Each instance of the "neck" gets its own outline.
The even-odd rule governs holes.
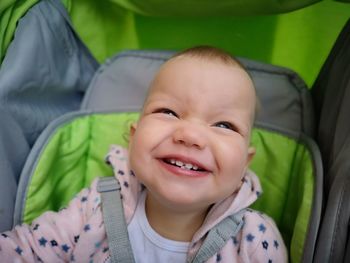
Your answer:
[[[204,220],[207,213],[207,209],[202,210],[193,212],[194,211],[180,211],[172,209],[161,204],[154,198],[151,194],[147,193],[146,204],[146,213],[149,223],[154,230],[159,234],[164,237],[172,240],[186,242],[190,242],[192,238],[195,233],[201,226]]]

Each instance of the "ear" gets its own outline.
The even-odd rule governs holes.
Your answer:
[[[247,159],[247,165],[248,167],[250,163],[254,156],[255,156],[256,150],[254,147],[249,147],[248,149],[247,156],[248,154]]]
[[[137,122],[135,122],[131,124],[130,127],[130,137],[131,139],[134,135],[136,131],[137,126]]]

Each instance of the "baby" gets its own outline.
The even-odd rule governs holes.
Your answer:
[[[128,151],[118,146],[112,146],[107,159],[114,169],[115,175],[122,185],[121,193],[129,237],[136,262],[190,262],[201,248],[210,230],[232,215],[243,214],[243,224],[238,233],[230,238],[214,255],[209,257],[205,262],[287,262],[287,252],[280,234],[273,221],[265,215],[247,208],[257,199],[261,190],[258,178],[247,168],[255,153],[255,149],[250,146],[250,135],[255,116],[256,98],[254,86],[251,79],[241,64],[224,51],[211,47],[202,46],[186,50],[174,56],[161,67],[150,86],[139,120],[130,127],[130,142]],[[33,222],[31,226],[17,226],[13,231],[0,234],[0,258],[5,262],[68,262],[108,262],[109,256],[108,242],[102,217],[100,195],[96,190],[97,178],[88,189],[83,189],[70,203],[68,207],[57,213],[47,212]]]

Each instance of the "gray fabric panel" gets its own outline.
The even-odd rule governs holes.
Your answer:
[[[10,115],[0,111],[0,157],[1,155],[0,162],[0,232],[11,229],[12,228],[14,209],[17,186],[21,169],[29,152],[29,147],[20,126],[16,122]]]
[[[73,32],[63,13],[64,7],[59,10],[55,7],[61,4],[59,0],[42,0],[28,11],[26,15],[20,20],[16,30],[14,39],[9,47],[6,55],[1,66],[0,75],[0,109],[11,113],[22,128],[28,141],[31,145],[40,132],[51,120],[64,113],[79,108],[83,93],[88,85],[98,65],[86,48]]]
[[[306,263],[313,262],[314,253],[316,245],[320,223],[321,222],[323,199],[323,170],[321,154],[317,145],[315,141],[309,137],[301,134],[300,139],[300,143],[304,144],[310,152],[311,158],[312,158],[314,179],[314,190],[312,204],[312,208],[309,223],[308,221],[308,226],[303,253],[302,262]]]
[[[349,238],[350,206],[350,164],[349,160],[350,152],[350,136],[344,144],[344,149],[337,157],[330,171],[334,176],[332,184],[329,188],[328,197],[325,211],[323,216],[322,223],[319,234],[315,254],[315,258],[314,262],[349,262],[344,260],[346,252],[346,243]]]
[[[346,254],[344,258],[344,261],[342,262],[350,262],[350,235],[348,235],[348,238],[346,244],[347,242]],[[350,203],[350,200],[349,201]]]
[[[326,174],[326,192],[328,192],[333,180],[333,175],[328,172],[337,156],[344,146],[344,142],[348,139],[350,132],[349,111],[350,113],[350,23],[350,19],[339,36],[335,44],[312,89],[319,124],[317,138],[324,161],[324,165]]]
[[[155,73],[161,64],[174,53],[170,51],[126,51],[109,60],[101,66],[90,85],[82,105],[82,109],[100,110],[137,111],[141,108],[148,87]],[[298,132],[302,131],[309,135],[313,135],[314,124],[311,98],[304,82],[293,72],[284,68],[256,62],[245,59],[239,59],[247,68],[254,80],[261,103],[261,110],[256,122],[262,122],[271,125]]]
[[[81,108],[86,109],[108,111],[138,111],[141,109],[146,93],[148,87],[158,69],[162,63],[171,56],[172,52],[133,51],[126,51],[106,61],[96,73],[85,95]]]
[[[349,118],[350,106],[350,22],[349,19],[337,40],[318,77],[312,90],[318,115],[319,125],[317,139],[322,155],[324,163],[325,179],[325,185],[324,190],[327,200],[316,249],[315,254],[315,262],[349,262],[349,251],[347,247],[350,235],[349,231],[350,217],[350,126]]]

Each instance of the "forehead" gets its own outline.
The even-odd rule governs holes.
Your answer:
[[[151,96],[156,94],[171,95],[182,91],[183,98],[188,97],[195,96],[195,100],[202,98],[210,99],[211,98],[216,99],[221,96],[221,102],[234,99],[243,100],[251,100],[255,102],[255,92],[252,81],[246,71],[237,65],[227,64],[221,61],[190,57],[177,57],[165,63],[160,69],[152,83],[148,95]]]

